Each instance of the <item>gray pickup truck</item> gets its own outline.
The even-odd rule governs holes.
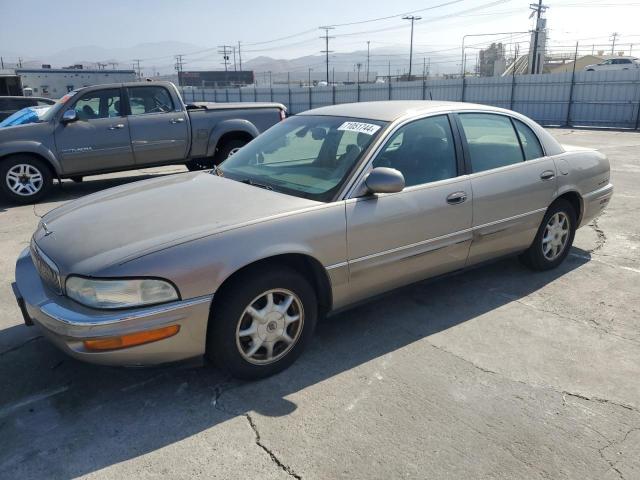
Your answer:
[[[184,164],[191,170],[209,168],[220,162],[268,128],[285,118],[286,110],[284,105],[276,103],[197,103],[185,105],[174,85],[169,82],[139,82],[93,86],[72,91],[61,99],[35,123],[0,129],[0,193],[15,203],[32,203],[44,197],[52,187],[54,178],[82,181],[82,176],[171,164]]]

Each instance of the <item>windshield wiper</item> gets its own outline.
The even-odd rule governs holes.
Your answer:
[[[261,188],[268,190],[273,191],[273,188],[271,186],[259,183],[251,179],[245,179],[241,180],[238,180],[242,183]]]

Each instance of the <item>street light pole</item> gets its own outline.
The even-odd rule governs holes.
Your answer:
[[[403,17],[403,19],[412,21],[411,22],[411,30],[410,49],[409,68],[408,79],[411,80],[412,68],[413,45],[414,23],[417,20],[419,20],[423,17],[411,15]]]

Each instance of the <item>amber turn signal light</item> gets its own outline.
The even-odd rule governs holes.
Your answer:
[[[122,336],[110,337],[87,340],[83,341],[84,346],[87,350],[100,351],[120,349],[153,342],[171,337],[178,333],[180,329],[180,325],[172,325],[166,327],[123,335]]]

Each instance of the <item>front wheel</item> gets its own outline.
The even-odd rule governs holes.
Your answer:
[[[28,204],[37,202],[49,192],[53,184],[53,177],[51,171],[45,163],[37,158],[29,155],[16,155],[6,159],[0,163],[0,178],[1,180],[0,189],[6,198],[15,203],[22,204]]]
[[[317,318],[317,301],[315,291],[304,277],[295,271],[285,268],[272,269],[257,268],[246,272],[215,295],[223,295],[213,306],[209,322],[207,345],[207,354],[218,367],[229,372],[234,377],[244,379],[255,379],[267,377],[285,369],[293,363],[302,352],[313,335]]]
[[[577,222],[576,212],[571,204],[565,200],[559,199],[550,206],[545,215],[532,244],[520,257],[524,264],[533,269],[542,271],[554,268],[561,264],[568,254],[574,239]]]

